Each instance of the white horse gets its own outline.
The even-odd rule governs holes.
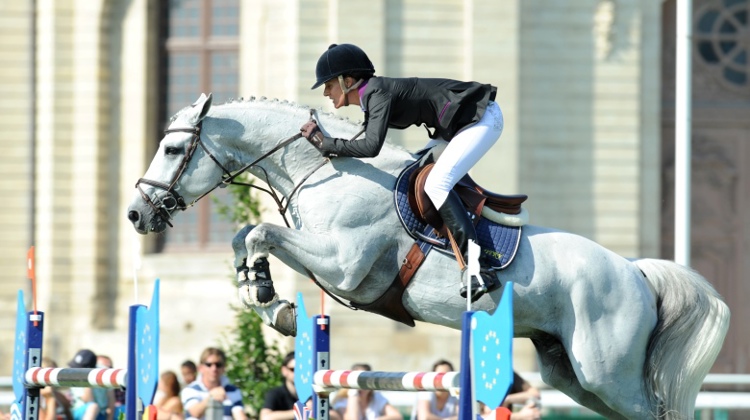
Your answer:
[[[269,252],[300,273],[313,274],[327,291],[352,303],[365,304],[375,301],[391,284],[413,240],[400,224],[393,203],[394,183],[404,167],[417,157],[386,142],[379,156],[370,159],[332,158],[329,162],[305,140],[296,140],[299,127],[310,118],[311,109],[291,103],[264,99],[232,102],[211,108],[211,97],[202,95],[195,104],[177,112],[128,209],[128,217],[140,234],[165,231],[172,213],[186,208],[217,186],[228,174],[245,169],[268,183],[286,199],[294,228],[264,223],[243,229],[233,243],[241,284],[240,299],[256,310],[266,322],[287,334],[294,334],[293,305],[275,295],[258,298],[258,287],[250,287],[241,269],[264,261]],[[514,281],[514,336],[530,338],[536,347],[543,380],[581,404],[609,418],[692,418],[697,392],[720,351],[729,323],[729,309],[711,286],[700,274],[672,262],[652,259],[628,260],[581,236],[543,227],[524,225],[515,261],[497,275],[503,285],[509,280]],[[413,319],[458,329],[466,301],[459,296],[461,277],[456,261],[442,252],[430,252],[403,295],[402,302]],[[352,139],[361,126],[329,114],[317,113],[316,117],[326,135]],[[472,309],[494,312],[503,288],[479,298]]]

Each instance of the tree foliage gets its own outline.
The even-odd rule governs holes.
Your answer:
[[[226,374],[230,381],[241,390],[246,407],[253,416],[257,416],[264,402],[264,397],[268,390],[282,383],[281,364],[283,357],[276,343],[266,343],[262,333],[262,321],[254,311],[234,306],[236,323],[231,339],[226,347],[227,365]]]

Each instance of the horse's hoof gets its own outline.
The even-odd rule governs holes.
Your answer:
[[[274,312],[274,318],[271,327],[278,331],[279,331],[282,335],[296,337],[296,307],[288,301],[280,301]]]

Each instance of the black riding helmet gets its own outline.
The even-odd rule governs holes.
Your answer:
[[[374,75],[375,71],[374,66],[364,51],[358,47],[352,44],[331,44],[326,52],[324,52],[319,59],[316,66],[316,82],[311,89],[315,89],[323,84],[327,81],[340,75],[349,74],[353,73]]]

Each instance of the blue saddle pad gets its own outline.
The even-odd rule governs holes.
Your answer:
[[[476,226],[477,239],[481,250],[480,264],[484,267],[498,269],[505,268],[511,263],[517,252],[521,234],[521,227],[514,227],[497,224],[482,217]],[[412,172],[417,169],[419,161],[409,166],[399,175],[394,192],[395,206],[401,222],[405,229],[415,240],[420,241],[420,238],[413,232],[431,232],[429,236],[443,244],[442,249],[437,248],[442,252],[453,254],[446,238],[438,238],[435,234],[433,229],[426,229],[427,225],[419,221],[409,205],[408,198],[409,178]]]

